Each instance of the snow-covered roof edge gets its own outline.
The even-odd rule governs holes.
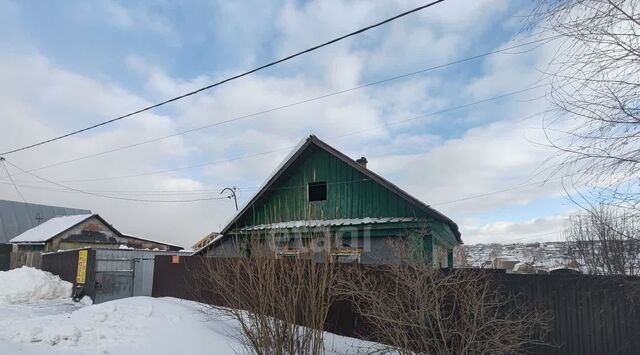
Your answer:
[[[30,229],[11,239],[10,242],[16,244],[41,243],[45,242],[85,221],[90,218],[98,215],[90,214],[84,214],[82,215],[76,215],[55,217],[48,220],[37,226]]]
[[[164,245],[181,248],[184,249],[182,246],[174,244],[161,241],[155,240],[152,239],[139,237],[131,234],[122,232],[122,236],[126,238],[135,239]]]

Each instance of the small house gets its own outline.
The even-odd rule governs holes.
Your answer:
[[[410,240],[413,250],[422,253],[442,266],[453,266],[453,248],[462,243],[458,227],[453,221],[369,169],[365,158],[354,160],[312,135],[300,143],[271,175],[259,190],[215,237],[195,252],[201,255],[227,257],[251,253],[249,241],[258,239],[270,244],[276,256],[284,258],[298,258],[302,257],[323,258],[336,262],[357,262],[371,264],[379,264],[392,261],[394,257],[393,240]]]
[[[121,233],[98,214],[80,214],[82,215],[64,216],[52,218],[43,223],[20,234],[9,241],[13,244],[11,268],[24,265],[38,267],[41,253],[90,247],[96,248],[113,249],[125,248],[173,251],[183,249],[175,245],[127,235]]]
[[[14,237],[54,217],[84,214],[91,214],[90,210],[39,204],[29,203],[7,200],[0,200],[0,271],[10,270],[10,258],[12,247],[10,240]]]

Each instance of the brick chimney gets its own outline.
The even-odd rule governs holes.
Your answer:
[[[367,164],[368,162],[365,156],[360,158],[355,161],[361,166],[364,168],[367,168]]]

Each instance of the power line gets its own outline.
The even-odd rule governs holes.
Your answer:
[[[397,121],[389,122],[383,125],[368,128],[340,135],[327,138],[327,140],[336,140],[370,131],[418,120],[437,115],[454,111],[473,106],[483,103],[497,100],[547,86],[547,84],[540,84],[522,89],[468,103],[429,113]],[[296,146],[290,146],[268,151],[227,159],[195,164],[176,168],[159,170],[137,174],[123,175],[115,177],[107,177],[91,179],[87,179],[65,180],[65,182],[78,182],[101,181],[152,175],[189,169],[212,165],[254,157],[270,154],[291,149]],[[158,138],[126,146],[84,156],[64,161],[54,163],[28,170],[30,172],[42,170],[82,160],[144,144],[164,139],[168,136]],[[170,136],[178,135],[182,133],[177,133]],[[20,172],[18,175],[24,174]]]
[[[279,106],[256,112],[188,129],[167,135],[154,138],[87,155],[82,156],[72,159],[54,163],[34,169],[28,170],[32,172],[79,161],[152,143],[182,135],[206,129],[225,124],[250,118],[316,101],[373,86],[425,73],[431,71],[477,59],[491,55],[500,53],[504,53],[509,50],[541,42],[547,43],[555,39],[558,36],[554,36],[526,42],[520,44],[483,53],[473,56],[442,64],[433,66],[383,79],[363,84],[357,86],[328,93],[318,96]]]
[[[23,195],[16,184],[11,175],[5,163],[5,159],[4,157],[0,157],[0,163],[2,163],[2,165],[9,179],[10,179],[11,183],[20,197],[22,201],[26,204],[27,204],[27,202]]]
[[[432,116],[444,113],[446,113],[458,110],[479,104],[500,99],[503,98],[539,88],[547,86],[549,85],[547,83],[538,85],[515,91],[469,103],[422,115],[415,116],[411,118],[405,119],[374,127],[364,129],[333,137],[330,139],[338,139],[362,133],[387,127],[423,119]]]
[[[19,167],[5,159],[4,161],[8,164],[12,166],[20,171],[38,179],[49,183],[68,190],[73,191],[84,194],[110,199],[121,200],[135,202],[147,202],[166,203],[181,202],[179,203],[188,202],[193,202],[213,200],[220,199],[227,199],[221,197],[199,198],[195,199],[173,200],[159,200],[139,199],[111,196],[82,190],[61,184],[32,173],[25,170]]]
[[[96,124],[52,138],[25,146],[0,153],[0,156],[10,154],[39,146],[84,132],[127,118],[182,99],[210,89],[239,78],[246,76],[264,69],[292,59],[302,55],[362,33],[390,22],[435,5],[445,0],[437,0],[391,17],[379,22],[325,42],[304,50],[293,54],[242,73],[219,81],[201,88],[143,108],[100,123]]]
[[[223,200],[228,198],[213,197],[183,200],[155,200],[141,199],[125,198],[101,194],[96,191],[86,191],[63,185],[28,172],[24,172],[56,186],[63,187],[63,189],[55,189],[43,187],[24,185],[19,185],[27,188],[58,192],[76,192],[106,198],[121,200],[140,202],[192,202],[212,200]],[[516,190],[537,185],[541,186],[546,183],[572,176],[578,173],[562,176],[514,186],[481,194],[473,195],[453,200],[437,202],[437,203],[428,205],[435,206],[441,206],[449,204],[463,202],[469,200],[481,198]],[[364,183],[371,181],[370,179],[359,179],[333,182],[329,184]],[[267,191],[277,190],[298,189],[305,188],[305,185],[300,185],[296,186],[274,187],[267,189]],[[22,171],[22,169],[7,161],[11,165]],[[248,190],[259,188],[242,188]],[[211,193],[218,190],[211,190]]]

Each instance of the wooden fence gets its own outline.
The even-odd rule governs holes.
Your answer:
[[[544,344],[533,349],[531,353],[546,354],[640,354],[640,305],[636,303],[640,290],[640,278],[630,278],[576,275],[541,275],[507,274],[493,270],[487,270],[491,277],[505,289],[519,296],[522,301],[545,308],[552,317],[550,332]],[[196,292],[193,288],[195,280],[194,275],[201,267],[203,259],[199,257],[186,257],[156,256],[153,289],[153,297],[175,297],[218,304],[214,297]],[[366,325],[349,301],[340,301],[332,304],[324,330],[341,335],[376,341],[367,335]]]
[[[37,268],[40,269],[42,261],[42,253],[39,251],[19,251],[15,252],[11,252],[10,257],[10,268],[12,269],[19,268],[24,266]]]

